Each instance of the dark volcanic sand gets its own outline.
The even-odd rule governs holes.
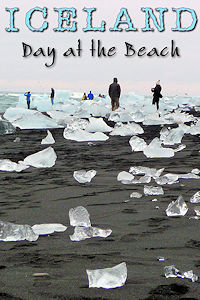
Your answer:
[[[184,135],[183,142],[188,146],[183,151],[176,153],[174,158],[168,159],[148,159],[141,153],[132,153],[128,142],[131,137],[111,137],[107,142],[95,142],[94,146],[89,146],[87,142],[83,143],[68,141],[63,138],[62,130],[51,130],[56,141],[53,146],[58,156],[55,167],[43,169],[31,168],[21,173],[0,172],[0,218],[4,221],[8,221],[19,224],[54,223],[61,223],[70,227],[63,233],[58,233],[48,236],[40,236],[37,242],[0,242],[0,299],[28,299],[32,300],[55,299],[158,299],[162,300],[189,299],[200,299],[200,287],[199,282],[193,283],[186,279],[165,279],[163,270],[164,266],[173,264],[182,271],[193,270],[196,275],[200,275],[200,244],[199,221],[188,218],[194,215],[193,209],[195,205],[188,202],[190,197],[196,192],[200,190],[199,180],[183,179],[178,184],[163,186],[165,194],[161,196],[144,197],[140,199],[128,198],[133,191],[143,192],[143,185],[123,185],[115,179],[120,171],[128,171],[130,166],[139,165],[160,168],[165,167],[165,171],[175,173],[186,173],[199,166],[199,136]],[[23,160],[26,156],[46,148],[45,144],[40,146],[41,139],[46,136],[46,130],[24,130],[12,135],[1,136],[1,159],[6,158],[16,161]],[[69,225],[68,210],[79,205],[86,207],[90,214],[92,225],[102,228],[111,228],[113,232],[107,239],[95,238],[79,242],[70,242],[69,235],[74,231]],[[86,268],[93,269],[112,267],[124,261],[127,263],[128,277],[126,285],[120,288],[107,290],[103,289],[89,289]],[[181,193],[189,206],[187,216],[178,218],[170,218],[166,216],[165,210],[170,202],[176,199]],[[95,169],[98,173],[89,184],[80,184],[73,179],[73,172],[80,169]],[[148,143],[154,136],[159,136],[160,126],[143,126],[145,131],[144,137]],[[48,277],[34,277],[33,273],[49,273]],[[165,256],[165,262],[158,261],[157,256]],[[16,136],[22,138],[20,143],[13,142]],[[151,202],[153,198],[158,198],[158,202]],[[153,180],[150,185],[157,186]]]

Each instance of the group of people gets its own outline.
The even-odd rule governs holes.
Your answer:
[[[112,85],[111,83],[109,87],[108,93],[111,99],[112,112],[119,108],[119,101],[121,93],[121,88],[118,82],[118,79],[114,77]],[[156,105],[158,111],[159,107],[159,101],[161,97],[162,99],[160,80],[158,80],[155,87],[150,90],[153,92],[153,99],[152,104],[155,105]],[[26,97],[27,103],[27,108],[30,109],[31,94],[32,93],[28,92],[23,95]],[[82,100],[88,100],[86,99],[93,100],[94,98],[94,96],[91,91],[90,91],[88,95],[87,96],[85,92],[82,98]],[[51,88],[50,98],[52,106],[54,103],[55,92],[53,88]],[[105,98],[105,96],[100,94],[99,93],[99,97]]]

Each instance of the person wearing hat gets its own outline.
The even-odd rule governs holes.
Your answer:
[[[159,102],[160,98],[164,97],[161,95],[161,89],[162,89],[160,84],[160,80],[159,79],[156,83],[156,84],[155,88],[152,88],[151,90],[153,93],[153,99],[152,103],[153,105],[156,104],[157,108],[158,111],[159,107]]]
[[[118,85],[118,81],[116,77],[115,79],[114,77],[113,82],[109,87],[109,91],[108,92],[111,99],[112,111],[116,110],[117,108],[118,110],[119,104],[119,100],[121,92],[121,89],[119,83]]]

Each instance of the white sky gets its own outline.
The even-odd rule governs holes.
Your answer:
[[[194,9],[200,19],[199,0],[133,0],[89,0],[85,1],[81,0],[66,1],[44,0],[37,1],[29,0],[1,0],[0,9],[0,39],[1,43],[0,52],[0,90],[21,91],[49,91],[51,87],[58,89],[67,89],[86,92],[91,90],[95,93],[107,93],[108,86],[112,81],[113,77],[117,77],[123,92],[132,91],[138,94],[151,95],[150,89],[159,78],[163,88],[163,95],[185,94],[194,95],[200,95],[200,56],[199,21],[194,31],[188,33],[172,32],[171,28],[176,27],[176,14],[172,12],[172,8],[184,7]],[[128,58],[124,56],[125,50],[125,42],[133,44],[136,50],[144,46],[150,51],[154,46],[161,51],[165,46],[170,46],[172,38],[180,49],[181,57],[177,58],[146,57],[140,58],[136,56]],[[165,24],[166,30],[159,33],[153,24],[154,32],[142,32],[141,28],[145,27],[145,14],[141,11],[141,7],[165,7],[169,9],[165,14]],[[49,26],[47,30],[42,33],[32,32],[25,26],[25,16],[27,11],[37,6],[48,8],[48,18]],[[55,8],[74,7],[77,11],[78,32],[53,32],[58,25],[58,13],[52,9]],[[138,32],[110,32],[109,28],[114,26],[118,13],[122,7],[127,8],[132,21]],[[22,42],[30,44],[35,52],[41,46],[46,53],[48,47],[56,49],[56,61],[53,67],[47,68],[43,64],[52,62],[52,58],[33,57],[23,58]],[[107,49],[114,46],[117,48],[117,54],[113,57],[91,57],[90,51],[91,39],[100,40]],[[86,26],[87,13],[81,10],[85,7],[93,7],[97,8],[93,15],[93,25],[99,27],[102,20],[106,20],[106,31],[102,33],[94,32],[83,32],[82,28]],[[21,30],[16,33],[7,33],[4,28],[9,27],[9,13],[5,11],[6,7],[10,8],[17,7],[21,10],[15,14],[15,26]],[[81,57],[63,57],[62,53],[70,47],[76,48],[78,38],[82,43],[83,52]],[[32,20],[32,26],[42,24],[43,19],[40,13],[36,13]],[[184,13],[182,25],[189,26],[193,19]],[[127,26],[119,26],[125,29]]]

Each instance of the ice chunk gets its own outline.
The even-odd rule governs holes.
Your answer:
[[[55,141],[50,131],[48,130],[47,129],[47,134],[46,138],[42,139],[41,144],[54,144],[55,142]]]
[[[163,189],[162,188],[162,187],[146,186],[144,186],[144,194],[147,195],[163,195],[164,193]]]
[[[187,213],[188,209],[188,207],[186,203],[184,201],[182,196],[179,196],[177,200],[175,202],[173,201],[169,204],[166,210],[167,217],[168,216],[172,217],[175,216],[183,216]]]
[[[69,211],[69,213],[70,225],[75,227],[76,226],[91,227],[90,216],[86,208],[85,208],[81,206],[77,206],[79,207],[71,208]]]
[[[189,179],[200,179],[200,176],[197,175],[193,173],[188,173],[186,174],[176,174],[180,177],[178,178]]]
[[[170,148],[163,148],[161,145],[162,142],[157,138],[154,138],[151,142],[143,151],[143,152],[145,156],[151,158],[168,157],[173,157],[174,155],[174,150]]]
[[[80,170],[78,171],[74,171],[73,176],[75,179],[76,180],[80,183],[84,183],[91,182],[92,178],[96,175],[97,172],[94,170],[90,170],[88,171],[84,170]]]
[[[134,193],[131,193],[130,197],[133,198],[141,198],[142,196],[142,194],[137,192],[132,192]]]
[[[200,173],[200,170],[197,168],[194,169],[190,172],[197,175]]]
[[[194,210],[196,214],[196,216],[200,216],[200,206],[198,206],[194,208]]]
[[[131,174],[127,172],[123,171],[119,173],[117,177],[117,180],[120,181],[130,181],[134,179],[134,176]]]
[[[174,149],[174,152],[178,152],[181,151],[186,148],[186,145],[182,144],[180,145],[179,145],[177,149]]]
[[[173,180],[169,178],[164,175],[165,176],[163,176],[156,178],[155,177],[155,182],[160,185],[164,185],[167,184],[169,185],[174,184],[179,182],[175,180]]]
[[[0,123],[0,135],[9,134],[13,133],[15,132],[15,128],[10,122],[3,120],[1,120]]]
[[[138,152],[139,151],[143,151],[147,146],[146,142],[143,139],[136,136],[133,136],[129,141],[129,143],[132,149],[132,151]]]
[[[126,124],[121,123],[117,123],[114,128],[112,132],[110,132],[110,135],[113,136],[119,135],[120,136],[128,136],[140,134],[144,133],[144,131],[140,125],[136,123]]]
[[[68,124],[67,124],[66,128],[67,128],[66,130],[70,132],[76,131],[79,130],[86,130],[84,129],[88,126],[89,122],[88,121],[84,119],[75,118]]]
[[[84,130],[78,129],[80,130],[75,130],[73,131],[67,128],[65,128],[63,134],[64,138],[68,140],[72,140],[80,142],[89,141],[105,141],[109,139],[109,137],[105,134],[101,132],[90,133]]]
[[[173,265],[169,266],[165,266],[164,269],[165,277],[168,278],[177,278],[177,277],[189,279],[193,282],[198,281],[198,276],[195,275],[192,270],[188,271],[182,273],[182,272],[179,271],[181,270],[175,269],[177,268]]]
[[[200,191],[196,192],[190,199],[190,202],[193,203],[200,203]]]
[[[12,160],[6,159],[2,159],[4,160],[0,160],[0,171],[5,171],[14,172],[12,171],[20,172],[30,167],[28,166],[22,162],[17,163],[10,161]]]
[[[108,120],[110,121],[119,122],[127,122],[134,121],[132,116],[126,111],[124,110],[125,111],[120,110],[120,108],[116,111],[111,112],[111,113]]]
[[[164,168],[160,169],[151,168],[140,166],[133,166],[135,167],[130,167],[129,172],[133,174],[145,174],[146,176],[150,176],[154,178],[155,178],[159,177],[164,170]]]
[[[64,232],[67,228],[67,227],[61,224],[53,223],[51,224],[36,224],[31,227],[35,234],[40,235],[45,235],[54,233],[55,231],[58,232]]]
[[[18,137],[16,137],[13,142],[17,143],[20,142],[20,138]]]
[[[98,237],[105,238],[109,236],[112,232],[112,230],[110,229],[102,229],[94,227],[84,227],[76,226],[74,230],[74,234],[70,236],[70,239],[73,241],[79,241],[84,240],[89,238]]]
[[[181,128],[180,127],[168,130],[165,126],[161,131],[160,134],[160,139],[163,143],[165,145],[173,145],[179,143],[181,143],[182,138],[183,138],[185,131]]]
[[[90,119],[89,117],[89,122],[90,122],[86,128],[85,129],[86,131],[91,132],[110,132],[114,129],[110,127],[104,122],[105,121],[101,118],[95,118],[91,117]]]
[[[131,183],[136,184],[147,184],[151,182],[151,176],[146,176],[146,175],[139,178],[137,178],[135,177],[131,182]]]
[[[124,285],[126,281],[127,277],[127,270],[126,263],[124,262],[112,268],[101,269],[93,270],[86,270],[88,276],[89,284],[89,288],[103,288],[108,289],[120,287]]]
[[[38,168],[49,168],[55,165],[55,163],[57,156],[53,148],[52,147],[48,147],[48,148],[28,156],[24,159],[24,163],[27,165],[32,166]]]
[[[37,240],[39,236],[36,234],[34,232],[31,227],[32,226],[26,225],[19,225],[8,222],[6,222],[0,221],[0,241],[21,241],[26,240],[32,242]]]

